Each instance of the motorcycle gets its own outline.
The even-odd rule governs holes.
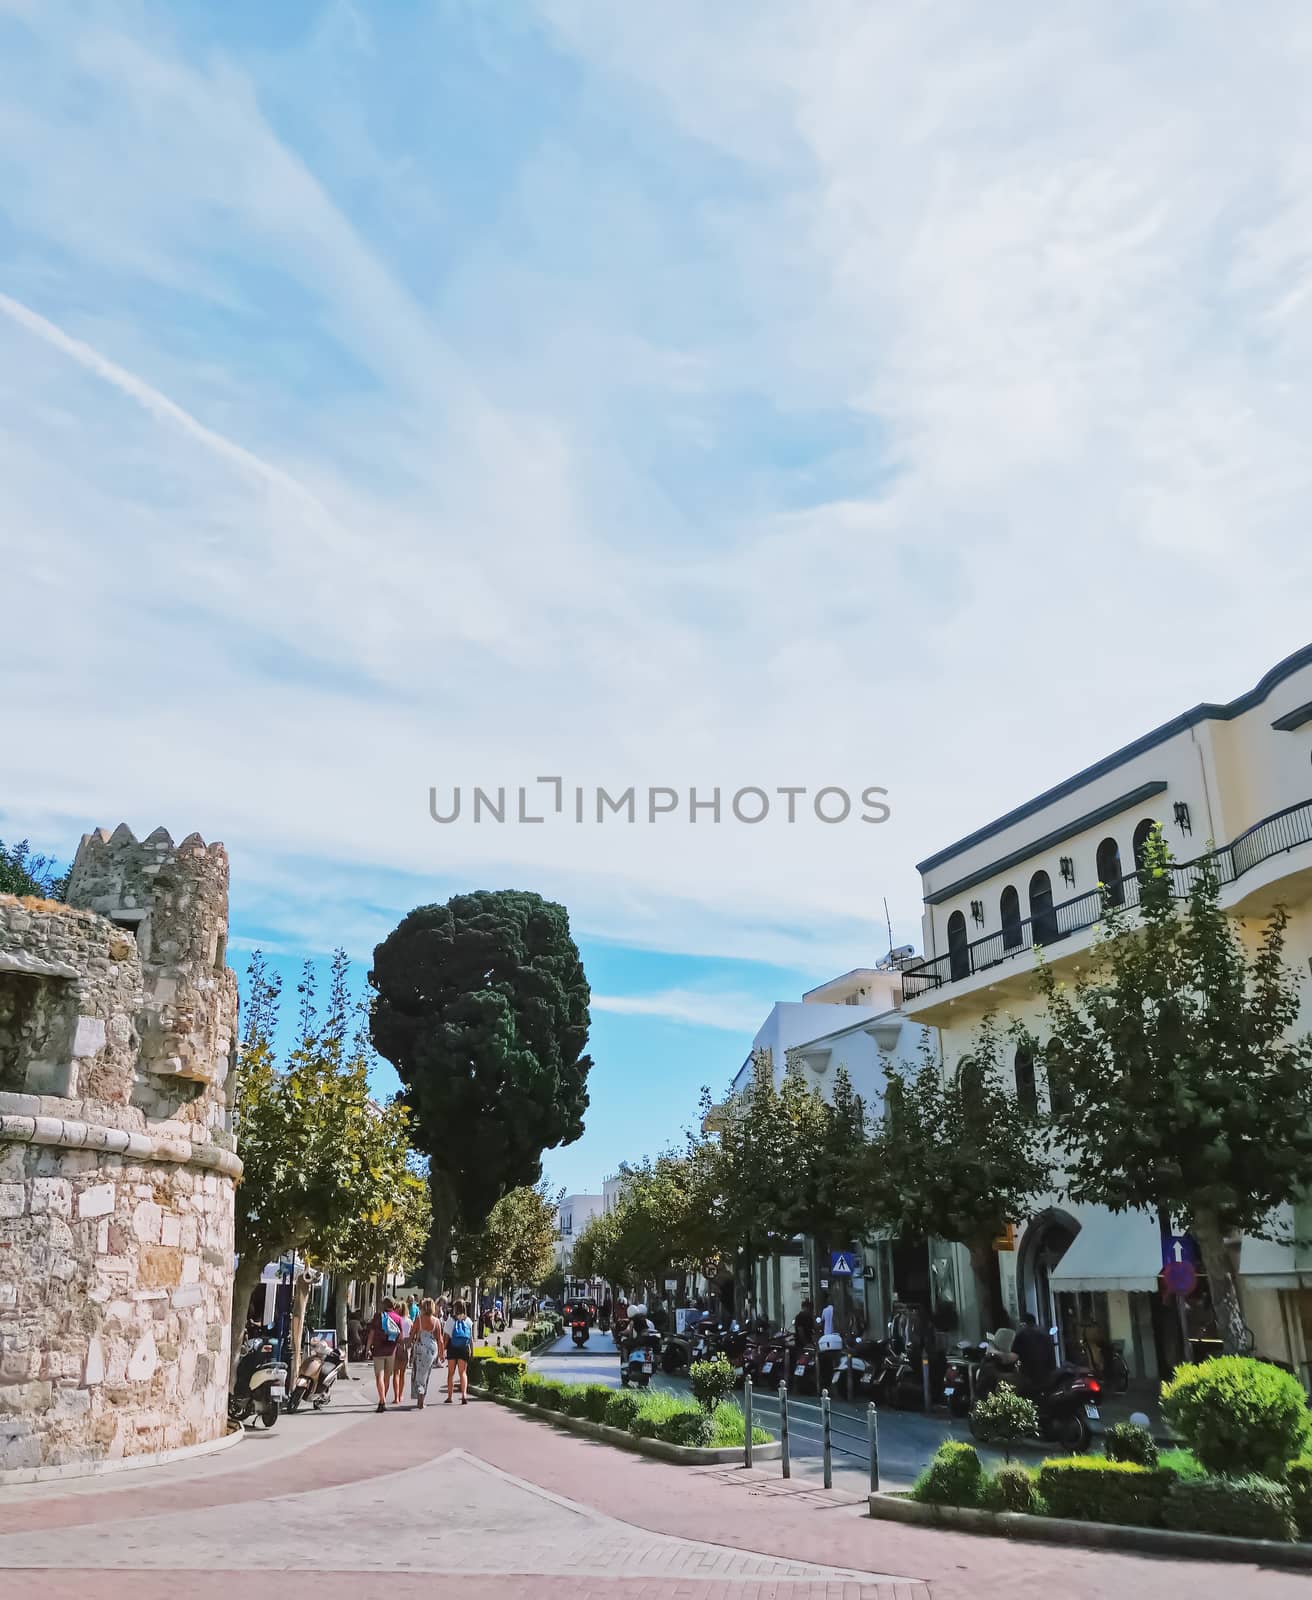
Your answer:
[[[1066,1363],[1037,1378],[1026,1374],[1009,1348],[1002,1348],[991,1338],[987,1355],[981,1363],[976,1385],[976,1399],[982,1399],[1004,1382],[1032,1401],[1037,1412],[1040,1438],[1060,1445],[1073,1453],[1082,1453],[1089,1448],[1092,1438],[1091,1421],[1100,1421],[1101,1385],[1088,1368]]]
[[[759,1373],[759,1382],[773,1386],[781,1382],[786,1382],[791,1352],[791,1337],[783,1331],[770,1336],[760,1347],[757,1360],[757,1369]]]
[[[307,1399],[315,1410],[321,1409],[331,1400],[333,1386],[339,1377],[343,1359],[341,1352],[319,1339],[312,1344],[288,1395],[283,1407],[288,1413],[295,1412]]]
[[[835,1390],[850,1396],[857,1393],[871,1395],[884,1368],[887,1351],[885,1341],[852,1337],[848,1340],[834,1370],[833,1383]]]
[[[590,1326],[586,1317],[576,1312],[571,1323],[571,1332],[574,1344],[579,1347],[584,1346],[587,1342],[590,1330]]]
[[[986,1340],[978,1342],[962,1341],[957,1345],[955,1354],[949,1358],[944,1375],[943,1398],[950,1414],[961,1419],[968,1415],[977,1388],[979,1370],[989,1348]]]
[[[659,1335],[653,1330],[644,1334],[632,1336],[626,1340],[621,1356],[620,1367],[621,1386],[626,1389],[631,1383],[640,1388],[649,1388],[652,1375],[660,1356],[661,1342]]]
[[[264,1332],[246,1338],[243,1342],[233,1386],[228,1399],[228,1414],[230,1422],[242,1424],[257,1413],[265,1428],[271,1428],[276,1424],[286,1388],[286,1370],[281,1360],[280,1341],[270,1334]]]

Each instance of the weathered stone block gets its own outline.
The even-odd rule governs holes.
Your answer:
[[[52,1386],[50,1382],[37,1380],[17,1383],[0,1383],[0,1414],[32,1414],[46,1411],[51,1406]]]
[[[10,1310],[16,1308],[18,1288],[17,1284],[12,1282],[0,1282],[0,1311]]]
[[[106,1045],[106,1025],[103,1018],[79,1016],[76,1024],[71,1052],[74,1057],[85,1057],[97,1055]]]
[[[133,1211],[133,1228],[136,1238],[143,1242],[159,1242],[163,1214],[160,1206],[149,1200],[141,1200]]]
[[[39,1177],[32,1180],[31,1189],[31,1210],[34,1214],[49,1213],[65,1217],[72,1216],[72,1186],[67,1179],[55,1177]]]
[[[167,1287],[177,1284],[181,1279],[182,1257],[179,1250],[160,1245],[147,1245],[142,1248],[138,1263],[138,1283],[144,1289]]]
[[[24,1183],[0,1183],[0,1219],[13,1219],[23,1216],[26,1210],[26,1192]]]
[[[174,1214],[165,1213],[162,1217],[160,1239],[161,1244],[165,1246],[179,1246],[181,1237],[181,1218]]]

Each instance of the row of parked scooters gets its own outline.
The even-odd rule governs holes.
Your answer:
[[[941,1349],[916,1312],[901,1312],[890,1321],[884,1338],[823,1336],[815,1343],[797,1341],[794,1335],[757,1324],[707,1323],[665,1339],[659,1360],[666,1374],[684,1373],[693,1362],[723,1355],[733,1365],[740,1386],[749,1377],[754,1385],[776,1387],[783,1382],[791,1392],[806,1394],[825,1390],[898,1410],[945,1406],[954,1417],[967,1418],[974,1403],[1005,1382],[1035,1403],[1041,1437],[1076,1452],[1088,1449],[1102,1385],[1088,1368],[1066,1363],[1038,1375],[1025,1372],[1011,1350],[1010,1330],[1002,1330],[977,1343],[962,1342],[950,1351]]]
[[[341,1351],[321,1340],[313,1340],[289,1389],[287,1384],[288,1370],[283,1351],[283,1340],[270,1328],[249,1331],[244,1339],[228,1404],[229,1421],[241,1424],[256,1418],[266,1428],[274,1427],[282,1410],[293,1412],[307,1404],[317,1411],[328,1404],[345,1361]]]

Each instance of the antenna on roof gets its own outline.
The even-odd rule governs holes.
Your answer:
[[[893,938],[890,913],[886,896],[884,896],[883,902],[885,913],[888,936],[888,948],[890,952],[893,950]]]

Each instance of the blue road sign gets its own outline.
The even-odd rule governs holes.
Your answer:
[[[1197,1269],[1201,1264],[1201,1254],[1196,1241],[1189,1234],[1161,1234],[1163,1268],[1176,1264],[1187,1263]]]
[[[849,1252],[836,1251],[831,1254],[830,1276],[854,1276],[856,1268],[856,1260],[854,1255]]]

